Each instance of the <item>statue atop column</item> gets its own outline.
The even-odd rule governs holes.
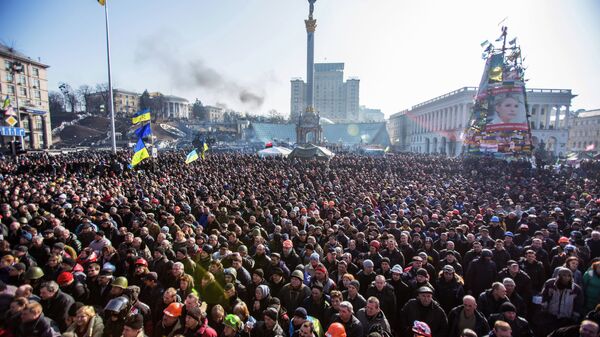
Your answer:
[[[315,0],[308,0],[309,4],[310,4],[309,11],[309,19],[313,19],[314,3],[317,1]]]

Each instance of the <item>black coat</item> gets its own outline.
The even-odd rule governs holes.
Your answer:
[[[447,332],[448,322],[447,317],[443,310],[435,300],[427,307],[423,306],[418,299],[412,299],[406,303],[402,309],[400,317],[403,325],[406,329],[402,334],[406,336],[410,336],[410,330],[412,327],[415,320],[419,320],[428,324],[432,333],[432,337],[445,337]]]
[[[342,324],[344,327],[346,332],[346,336],[349,337],[362,337],[363,335],[363,328],[361,323],[355,315],[352,315],[351,319],[349,322],[345,323],[340,319],[339,314],[336,314],[333,320],[333,323],[337,322]]]
[[[478,296],[482,292],[491,287],[492,283],[497,280],[497,273],[496,264],[492,261],[486,261],[486,258],[475,259],[468,267],[465,279],[465,285],[472,294],[474,296]]]
[[[56,322],[61,330],[63,332],[66,328],[66,324],[65,319],[68,311],[71,306],[75,301],[71,296],[63,292],[59,289],[53,298],[46,300],[41,299],[41,304],[43,308],[43,312],[51,319]]]
[[[18,328],[15,332],[15,337],[57,337],[61,334],[53,330],[49,321],[42,312],[39,318],[31,322],[21,323]]]
[[[464,288],[462,283],[455,277],[448,282],[442,277],[438,281],[437,285],[435,289],[435,294],[434,296],[446,313],[448,313],[455,307],[461,304],[463,298],[465,294]]]
[[[459,331],[459,315],[462,314],[464,307],[463,305],[459,305],[451,310],[448,316],[448,325],[449,331],[448,337],[457,337],[461,335],[461,331]],[[479,311],[475,310],[476,323],[475,324],[475,331],[478,336],[482,336],[486,334],[491,330],[486,319],[484,315]]]
[[[394,289],[392,286],[386,283],[382,290],[380,292],[376,287],[374,283],[367,289],[366,298],[373,296],[379,299],[381,309],[384,313],[386,317],[396,317],[396,297]],[[356,308],[354,312],[359,312]]]
[[[478,310],[487,317],[490,317],[490,315],[500,312],[500,307],[504,302],[509,302],[508,298],[503,298],[496,300],[493,295],[491,289],[489,289],[479,295],[477,302],[477,306]]]
[[[521,317],[517,316],[515,320],[510,321],[505,318],[502,313],[497,313],[499,314],[494,314],[490,316],[489,321],[489,326],[494,326],[495,322],[499,320],[505,321],[511,326],[512,332],[512,337],[534,337],[534,335],[527,320]]]

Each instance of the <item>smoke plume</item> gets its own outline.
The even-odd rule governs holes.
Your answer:
[[[205,64],[201,58],[180,55],[175,47],[169,44],[169,39],[165,36],[160,35],[150,37],[140,41],[136,52],[135,58],[137,62],[150,62],[155,63],[160,66],[160,70],[168,76],[172,86],[178,89],[188,91],[197,88],[205,90],[236,101],[250,108],[257,108],[261,107],[265,99],[263,95],[224,77],[221,73]]]

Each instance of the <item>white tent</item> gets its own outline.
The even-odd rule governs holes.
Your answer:
[[[275,147],[268,148],[261,150],[257,153],[261,158],[279,156],[286,157],[293,151],[291,150],[283,147],[273,146]]]

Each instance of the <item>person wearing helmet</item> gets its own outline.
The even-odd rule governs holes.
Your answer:
[[[122,276],[119,276],[112,281],[111,286],[111,290],[110,295],[114,298],[123,295],[124,291],[128,286],[128,279]]]
[[[135,268],[133,276],[130,280],[131,280],[130,285],[135,285],[141,287],[144,285],[144,281],[143,281],[146,274],[150,272],[148,268],[148,264],[146,260],[142,258],[137,258],[135,262]]]
[[[332,323],[325,334],[325,337],[347,337],[346,332],[344,326],[340,323]]]
[[[24,284],[28,284],[32,286],[34,290],[34,293],[39,293],[39,289],[43,280],[44,272],[41,268],[36,266],[32,266],[24,273],[23,278]]]
[[[123,329],[125,321],[130,304],[128,299],[124,296],[120,296],[110,300],[107,304],[104,309],[104,324],[105,322],[104,336],[121,336]]]
[[[223,333],[225,337],[238,337],[243,329],[243,324],[240,318],[236,315],[232,314],[228,314],[224,319],[223,324],[224,324],[224,328]]]
[[[181,319],[183,308],[183,304],[178,302],[173,302],[167,306],[167,308],[163,310],[163,315],[161,321],[157,322],[154,328],[153,333],[154,336],[173,336],[180,332],[184,331],[184,327],[182,324]]]
[[[467,267],[467,271],[465,279],[465,284],[469,293],[476,297],[491,286],[493,282],[497,280],[497,268],[496,263],[492,260],[493,254],[491,250],[487,249],[483,249],[480,257],[472,261]]]

